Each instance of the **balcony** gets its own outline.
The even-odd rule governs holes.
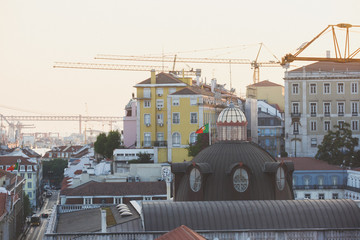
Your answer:
[[[338,116],[344,116],[344,112],[340,112],[339,111]]]
[[[344,185],[340,185],[340,184],[338,185],[294,185],[293,188],[295,190],[312,189],[344,189],[347,187]]]
[[[297,112],[295,113],[291,113],[291,117],[296,118],[300,118],[301,117],[301,113]]]
[[[312,117],[316,117],[317,113],[316,115],[316,112],[311,112],[310,116]]]
[[[348,190],[355,192],[360,193],[360,188],[358,188],[350,186],[346,186],[345,189]]]
[[[154,141],[153,144],[153,146],[158,147],[167,147],[167,141]]]
[[[142,144],[142,146],[146,148],[147,147],[152,147],[152,143],[149,141],[143,141]]]
[[[330,112],[325,112],[324,115],[326,117],[330,117]]]
[[[358,112],[352,112],[352,116],[358,116]]]

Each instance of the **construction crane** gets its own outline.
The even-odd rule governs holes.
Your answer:
[[[329,25],[321,32],[309,42],[302,45],[295,54],[287,54],[282,58],[281,65],[284,66],[294,61],[312,61],[335,62],[340,63],[353,62],[360,62],[360,58],[353,58],[360,52],[360,48],[358,48],[350,54],[350,36],[349,29],[355,27],[360,27],[360,25],[354,25],[343,23],[335,25]],[[299,57],[298,55],[304,51],[310,45],[321,36],[325,34],[328,30],[332,32],[333,42],[335,53],[335,58],[309,57]],[[335,28],[345,29],[345,44],[343,54],[341,53],[336,33]]]
[[[263,45],[266,46],[262,43],[260,43],[260,47],[255,60],[253,61],[246,59],[241,59],[219,58],[187,58],[179,57],[175,54],[174,58],[169,56],[146,56],[124,55],[118,55],[98,54],[94,59],[109,60],[136,61],[153,62],[162,62],[173,63],[173,69],[176,62],[185,63],[196,63],[219,64],[249,64],[254,70],[253,78],[253,82],[255,83],[259,82],[259,67],[280,67],[280,61],[273,54],[277,61],[258,62],[258,58]]]

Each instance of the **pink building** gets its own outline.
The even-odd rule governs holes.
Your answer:
[[[132,99],[131,99],[125,108],[125,116],[123,122],[123,128],[124,146],[127,148],[135,148],[136,142],[136,100]]]

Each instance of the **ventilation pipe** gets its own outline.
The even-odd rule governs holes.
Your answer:
[[[215,88],[217,83],[217,81],[215,78],[211,80],[211,92],[215,93],[213,92],[215,92]]]
[[[200,79],[201,73],[201,69],[196,69],[196,85],[199,86],[200,86]]]
[[[152,69],[151,72],[151,84],[156,84],[156,76],[155,69]]]
[[[106,223],[106,210],[101,210],[101,231],[102,233],[106,233],[107,224]]]

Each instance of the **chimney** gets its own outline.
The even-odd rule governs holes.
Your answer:
[[[106,223],[106,210],[101,210],[101,231],[102,233],[106,233],[107,224]]]
[[[156,76],[155,69],[152,69],[151,72],[151,84],[156,84]]]
[[[211,92],[213,92],[214,94],[216,85],[217,82],[215,78],[211,80]]]
[[[330,58],[331,56],[330,50],[327,50],[326,53],[326,58]]]
[[[201,69],[196,69],[196,85],[199,86],[200,86],[200,79],[201,73]]]

